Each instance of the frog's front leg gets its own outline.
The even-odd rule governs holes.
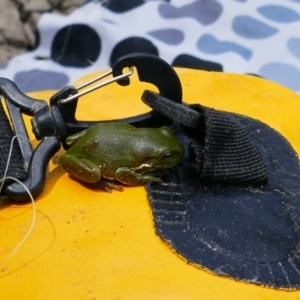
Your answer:
[[[159,182],[161,182],[161,178],[157,177],[152,174],[148,173],[142,174],[143,173],[138,173],[133,170],[129,168],[123,167],[116,169],[115,173],[115,179],[121,182],[122,183],[129,185],[142,185],[146,183],[154,181]]]
[[[95,164],[89,160],[82,158],[77,158],[76,156],[65,154],[60,157],[60,161],[59,161],[62,167],[74,178],[84,182],[91,183],[96,183],[100,181],[101,177],[101,171],[99,167]]]
[[[124,189],[118,185],[114,183],[101,178],[101,169],[95,164],[89,160],[85,159],[80,159],[72,155],[65,154],[60,157],[60,163],[63,168],[74,178],[80,181],[87,183],[92,184],[98,188],[105,190],[107,192],[111,192],[111,188],[116,190],[121,191]]]
[[[71,146],[75,144],[80,138],[84,136],[87,130],[82,130],[84,131],[81,131],[68,137],[67,136],[66,143],[67,145]]]

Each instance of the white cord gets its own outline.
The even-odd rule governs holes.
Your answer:
[[[17,137],[18,136],[14,136],[11,142],[11,144],[7,162],[3,178],[1,179],[0,180],[1,181],[0,192],[1,193],[5,180],[8,179],[13,180],[19,183],[25,190],[28,194],[31,200],[32,204],[33,213],[32,214],[32,219],[31,224],[27,232],[23,238],[22,239],[10,253],[5,259],[0,262],[0,265],[2,265],[10,259],[18,250],[28,238],[31,233],[32,233],[36,220],[36,206],[32,195],[27,187],[19,180],[15,178],[10,176],[6,176],[7,174],[8,169],[12,153],[13,145],[14,141]]]

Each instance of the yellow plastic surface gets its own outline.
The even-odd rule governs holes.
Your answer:
[[[143,187],[127,187],[123,193],[115,191],[111,194],[96,190],[89,189],[72,180],[57,164],[57,157],[54,157],[49,167],[45,189],[36,201],[37,211],[37,219],[33,232],[15,255],[4,264],[0,265],[0,299],[65,299],[181,299],[225,299],[293,300],[300,299],[300,291],[283,291],[240,282],[231,279],[213,275],[207,271],[188,264],[168,247],[155,233],[149,204]],[[263,121],[279,131],[287,138],[299,154],[300,148],[300,130],[299,111],[300,97],[287,89],[269,81],[251,76],[177,69],[182,82],[185,102],[196,103],[228,111],[244,114]],[[135,74],[129,87],[122,87],[116,84],[106,87],[80,99],[78,118],[102,120],[134,115],[147,110],[139,98],[145,88],[156,90],[147,84],[139,82]],[[23,237],[28,229],[32,215],[31,205],[11,205],[5,198],[0,205],[0,262],[4,259]],[[33,98],[48,99],[55,91],[30,93]]]

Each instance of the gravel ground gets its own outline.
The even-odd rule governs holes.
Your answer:
[[[87,0],[0,0],[0,66],[5,63],[13,57],[21,53],[28,51],[34,47],[36,38],[36,26],[42,14],[46,12],[55,12],[64,14],[68,14],[78,7],[83,4]]]

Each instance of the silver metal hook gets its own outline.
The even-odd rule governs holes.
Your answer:
[[[129,66],[129,70],[128,72],[118,76],[112,78],[100,83],[85,90],[79,93],[72,95],[65,99],[60,100],[59,102],[60,104],[64,104],[72,101],[95,90],[112,83],[128,77],[132,75],[133,73],[133,68]],[[76,87],[77,91],[96,82],[112,74],[113,70],[111,68],[111,70],[95,78]]]

